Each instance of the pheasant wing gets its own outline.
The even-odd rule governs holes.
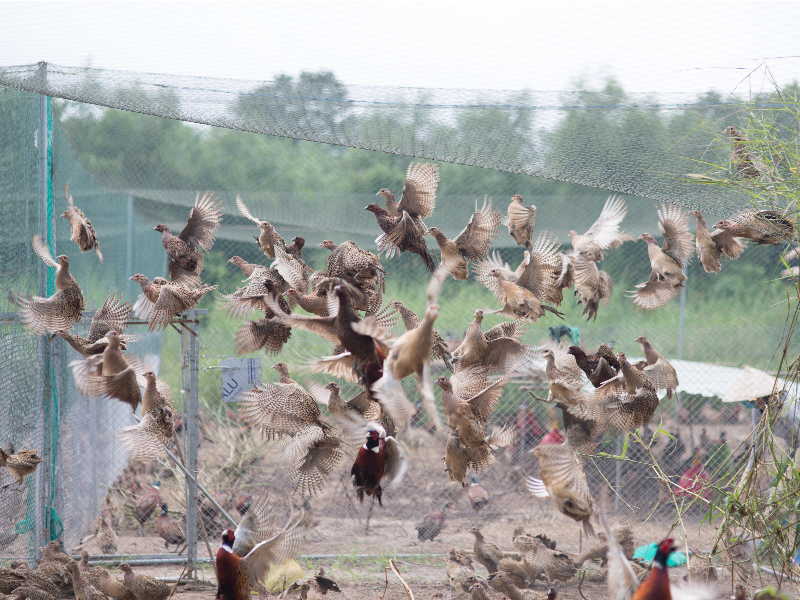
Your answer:
[[[109,293],[102,307],[97,311],[92,319],[88,336],[89,341],[94,342],[106,335],[109,331],[114,330],[121,334],[124,329],[124,323],[131,311],[129,302],[122,302],[122,294],[118,298],[115,293],[113,297]]]
[[[496,249],[492,254],[487,256],[481,260],[472,263],[472,269],[477,278],[482,282],[486,279],[495,279],[489,276],[489,272],[493,270],[499,270],[508,281],[517,281],[518,276],[517,273],[511,270],[508,264],[504,263],[501,258],[499,253]]]
[[[485,199],[482,207],[478,210],[476,205],[476,212],[471,216],[467,225],[454,240],[462,256],[468,260],[481,260],[487,255],[492,242],[497,236],[499,232],[500,220],[502,215],[500,211],[492,209],[491,200]]]
[[[603,250],[610,248],[629,238],[630,236],[620,235],[619,230],[619,226],[627,213],[627,207],[622,197],[615,195],[611,195],[607,200],[599,217],[586,233],[586,237],[588,237]]]
[[[559,245],[555,236],[544,229],[538,236],[530,251],[525,252],[524,268],[516,283],[520,286],[529,290],[542,302],[547,301],[548,296],[552,294],[556,285],[556,280],[561,271],[562,265],[559,250]]]
[[[384,481],[386,482],[385,489],[391,489],[399,485],[407,469],[407,461],[403,452],[399,444],[395,438],[391,436],[386,436],[383,449],[385,458]]]
[[[54,260],[47,245],[42,240],[41,236],[35,234],[32,239],[32,246],[35,253],[46,265],[58,269],[60,264]]]
[[[428,163],[412,163],[407,167],[406,180],[398,207],[399,212],[405,211],[413,216],[424,219],[432,215],[435,205],[435,197],[440,177],[438,164]]]
[[[656,309],[665,304],[679,293],[679,289],[674,288],[665,282],[659,281],[656,274],[652,272],[647,282],[637,285],[638,290],[625,294],[629,297],[632,297],[634,304],[646,310]]]
[[[253,216],[248,209],[241,197],[237,194],[235,202],[237,208],[241,215],[257,225],[261,225],[261,221]]]
[[[184,241],[192,250],[196,251],[198,245],[208,252],[213,245],[215,240],[215,232],[219,227],[222,218],[221,201],[215,202],[219,197],[213,197],[213,192],[206,192],[202,197],[198,194],[193,207],[189,214],[188,222],[178,237]]]
[[[305,538],[306,527],[300,524],[302,514],[295,523],[287,527],[272,537],[257,544],[250,551],[241,561],[241,568],[248,577],[251,587],[257,587],[269,570],[269,565],[282,563],[296,554]]]
[[[662,203],[657,212],[659,220],[659,230],[665,238],[661,249],[666,253],[676,257],[687,265],[694,251],[694,242],[693,237],[689,230],[689,214],[681,210],[679,206]]]

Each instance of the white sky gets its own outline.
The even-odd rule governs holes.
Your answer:
[[[279,73],[297,74],[302,70],[332,69],[343,83],[386,86],[553,90],[572,90],[578,77],[596,83],[613,74],[627,91],[658,92],[700,92],[712,89],[728,93],[765,59],[781,85],[800,78],[800,2],[609,2],[575,3],[553,1],[545,2],[508,3],[496,2],[262,2],[258,3],[174,2],[0,2],[0,65],[22,65],[44,60],[55,64],[175,74],[265,80]],[[751,80],[763,84],[763,75]]]

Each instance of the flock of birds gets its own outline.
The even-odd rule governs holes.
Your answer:
[[[527,324],[549,314],[558,316],[564,290],[572,287],[589,320],[610,300],[614,282],[598,265],[617,246],[636,239],[619,230],[628,208],[620,197],[610,196],[594,225],[584,234],[570,231],[572,248],[562,252],[553,235],[543,230],[533,241],[536,211],[515,194],[504,217],[487,199],[454,239],[422,221],[433,216],[439,173],[435,164],[410,164],[399,203],[388,189],[380,190],[386,205],[369,204],[381,231],[377,255],[350,242],[323,241],[320,246],[330,251],[325,270],[313,271],[301,257],[305,240],[298,235],[288,244],[269,222],[254,217],[239,196],[235,202],[240,213],[259,227],[256,244],[272,262],[270,266],[251,264],[236,256],[230,259],[247,278],[243,287],[221,297],[222,306],[233,319],[263,312],[263,317],[244,321],[233,341],[238,352],[280,353],[295,328],[310,331],[333,344],[330,355],[308,358],[305,369],[362,385],[362,392],[346,401],[337,382],[302,385],[292,378],[286,363],[277,362],[278,382],[258,385],[240,401],[240,415],[270,438],[290,436],[281,453],[292,469],[296,492],[315,495],[351,449],[358,448],[350,472],[359,500],[371,495],[382,506],[384,488],[397,487],[408,465],[397,436],[416,413],[400,382],[413,375],[434,431],[446,437],[444,462],[450,479],[464,485],[469,468],[478,473],[494,462],[497,449],[513,442],[512,431],[488,427],[503,389],[513,373],[532,373],[536,359],[545,358],[550,401],[563,412],[566,435],[562,443],[537,446],[540,479],[527,478],[532,495],[550,499],[562,514],[583,524],[586,534],[594,535],[591,519],[599,520],[608,548],[609,570],[628,591],[611,594],[613,598],[651,598],[641,591],[665,565],[673,541],[662,542],[652,575],[636,592],[625,553],[617,547],[591,494],[581,464],[599,437],[610,431],[632,431],[647,424],[659,404],[657,389],[674,390],[679,383],[670,362],[641,337],[645,360],[635,365],[603,344],[592,354],[551,341],[535,346],[520,343]],[[65,254],[53,259],[45,242],[35,235],[32,248],[45,264],[56,269],[55,293],[48,298],[11,295],[23,325],[33,333],[60,336],[82,356],[71,363],[78,390],[85,395],[119,399],[143,414],[140,424],[122,430],[121,441],[137,462],[161,457],[175,439],[176,419],[169,386],[133,354],[125,352],[136,337],[123,332],[130,311],[148,322],[150,330],[162,330],[216,287],[201,283],[203,256],[212,246],[222,219],[221,203],[210,192],[196,198],[186,225],[177,236],[164,223],[156,226],[169,260],[169,279],[133,274],[143,291],[133,307],[112,293],[93,317],[87,338],[70,333],[73,323],[81,322],[86,302]],[[656,213],[663,244],[644,232],[652,275],[632,293],[634,305],[655,310],[678,294],[686,279],[685,267],[694,251],[688,216],[697,218],[695,249],[706,272],[720,272],[722,258],[737,259],[748,242],[778,245],[794,235],[792,223],[775,211],[741,211],[709,231],[701,213],[663,204]],[[255,501],[235,531],[226,529],[217,557],[218,599],[241,600],[262,583],[270,565],[294,554],[305,532],[302,517],[276,529],[267,501]],[[476,310],[461,344],[452,353],[434,325],[439,312],[438,295],[449,275],[456,281],[468,280],[470,268],[479,282],[493,291],[501,307],[492,311]],[[431,274],[423,318],[396,300],[384,305],[386,271],[379,260],[406,251],[418,254]],[[93,250],[102,261],[95,230],[64,187],[72,236],[83,252]],[[513,270],[490,248],[502,224],[523,251],[520,265]],[[34,449],[0,456],[19,485],[41,460]],[[551,550],[523,534],[527,565],[520,572],[540,566]],[[164,599],[134,577],[127,568],[123,586],[140,600]],[[75,590],[87,597],[105,588],[80,583],[81,567],[68,564]],[[454,375],[432,380],[430,364],[440,358]],[[511,319],[483,332],[483,314],[500,314]],[[521,580],[497,575],[492,584],[508,591]],[[436,239],[442,259],[436,263],[426,244],[425,235]],[[433,383],[441,389],[442,418],[434,399]],[[407,330],[400,336],[392,333],[399,316]],[[332,419],[322,416],[320,405],[326,406]],[[171,543],[180,544],[182,532],[174,534]]]

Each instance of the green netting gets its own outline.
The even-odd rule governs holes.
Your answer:
[[[276,459],[281,443],[264,442],[236,420],[235,405],[223,405],[220,364],[234,355],[233,336],[243,320],[226,317],[214,294],[233,292],[244,277],[228,260],[236,254],[253,263],[269,263],[251,239],[257,230],[235,210],[234,199],[240,194],[254,215],[269,220],[286,239],[302,234],[308,242],[303,256],[314,269],[324,269],[328,252],[316,246],[322,239],[351,240],[373,250],[379,230],[372,215],[362,210],[384,186],[399,195],[410,156],[438,160],[442,177],[431,223],[453,237],[487,194],[503,212],[515,192],[538,207],[536,229],[553,231],[568,248],[567,231],[588,229],[611,191],[627,192],[628,214],[622,228],[633,235],[657,230],[654,199],[701,207],[710,224],[746,202],[727,190],[707,197],[710,188],[684,185],[682,174],[704,170],[697,160],[725,164],[730,148],[720,134],[738,109],[711,95],[698,99],[680,95],[632,96],[612,87],[602,93],[561,94],[345,87],[317,81],[233,82],[49,67],[45,84],[35,67],[2,70],[0,87],[0,215],[9,226],[0,231],[0,285],[18,293],[35,294],[45,269],[30,249],[30,237],[41,229],[42,175],[38,144],[39,90],[53,94],[52,163],[49,200],[54,216],[55,253],[67,253],[91,311],[117,290],[133,301],[140,291],[129,279],[132,274],[165,275],[166,259],[155,224],[181,227],[198,192],[211,189],[223,200],[225,214],[214,247],[204,260],[203,281],[220,288],[203,300],[200,328],[200,482],[227,499],[229,512],[234,492],[259,486],[289,489],[285,466]],[[704,427],[713,438],[725,429],[734,449],[749,433],[749,419],[719,402],[725,386],[743,364],[768,369],[776,366],[775,348],[784,328],[786,284],[779,280],[781,247],[750,247],[739,260],[725,262],[721,275],[706,274],[696,260],[691,264],[684,308],[677,298],[653,313],[638,314],[622,292],[646,280],[651,270],[643,243],[627,243],[609,253],[602,266],[616,282],[611,303],[601,307],[597,321],[587,322],[567,292],[563,305],[564,321],[549,317],[532,324],[523,341],[534,344],[564,324],[590,348],[607,341],[633,358],[642,354],[634,339],[643,332],[683,370],[682,413],[673,399],[662,402],[666,430],[682,434],[687,447],[680,459],[662,465],[676,479]],[[35,502],[39,481],[30,478],[11,525],[43,515],[64,522],[64,540],[73,545],[88,533],[107,492],[129,460],[114,436],[133,421],[128,408],[107,400],[78,397],[67,364],[78,355],[57,340],[51,346],[62,349],[52,367],[54,393],[44,393],[45,341],[26,333],[10,315],[0,331],[0,444],[11,438],[20,448],[40,444],[42,404],[59,420],[51,435],[58,450],[50,455],[53,515]],[[345,463],[313,504],[321,525],[306,551],[319,554],[410,552],[419,515],[455,497],[453,533],[474,518],[461,490],[449,486],[442,472],[440,443],[416,426],[404,437],[413,458],[404,489],[370,517],[381,535],[364,535],[366,507],[353,502]],[[537,469],[527,439],[479,477],[497,498],[494,517],[486,519],[491,535],[505,535],[508,515],[521,522],[535,518],[568,529],[526,494],[520,477]],[[436,328],[455,346],[478,307],[498,308],[493,295],[477,283],[446,281]],[[141,337],[131,351],[147,355],[183,407],[185,353],[175,330],[153,335],[135,325],[128,331]],[[587,469],[592,487],[613,480],[625,501],[648,512],[658,495],[657,486],[639,466],[598,458]],[[398,299],[421,314],[428,275],[415,255],[381,260],[388,272],[386,300]],[[542,381],[516,381],[503,392],[495,422],[514,425],[529,407],[545,430],[557,416],[528,395],[546,396]],[[68,181],[76,203],[94,223],[105,262],[71,244],[62,189]],[[299,354],[328,354],[331,346],[311,334],[295,331],[284,352],[274,357],[259,352],[264,380],[275,380],[269,367],[281,359],[297,369]],[[150,523],[147,537],[139,541],[129,510],[135,494],[114,496],[127,514],[120,527],[128,553],[165,552]],[[160,478],[168,504],[180,516],[186,508],[182,488],[164,463],[137,472],[136,479],[143,487]],[[503,228],[494,245],[513,268],[522,260],[522,251]],[[615,453],[617,438],[608,438],[599,450]],[[14,556],[28,551],[20,541],[5,551]],[[659,527],[672,519],[671,509],[656,516]],[[210,522],[208,533],[214,543],[219,522]],[[577,525],[574,540],[565,540],[567,550],[577,551]],[[0,311],[15,311],[2,295]],[[487,327],[501,320],[487,316]]]
[[[340,85],[331,74],[302,76],[297,81],[287,76],[271,82],[229,80],[136,73],[40,64],[0,69],[0,85],[91,104],[213,126],[493,169],[581,184],[693,207],[703,205],[709,213],[727,212],[743,203],[743,197],[727,189],[707,197],[707,189],[686,183],[686,173],[697,171],[697,161],[714,161],[727,151],[728,141],[709,138],[709,127],[699,127],[700,121],[712,124],[735,111],[712,92],[699,98],[683,94],[627,94],[612,84],[602,92],[550,92],[479,90],[417,89]],[[110,187],[120,187],[120,181],[112,181]],[[720,133],[723,125],[710,131]]]

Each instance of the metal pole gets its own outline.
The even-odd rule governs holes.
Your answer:
[[[684,352],[684,339],[685,321],[686,299],[688,279],[683,282],[683,287],[681,288],[680,299],[679,335],[678,340],[678,359],[682,361]],[[687,269],[684,267],[684,274],[686,274]]]
[[[129,300],[133,297],[132,288],[133,282],[128,278],[134,274],[133,269],[134,239],[134,203],[132,195],[128,195],[127,202],[127,232],[126,255],[126,271],[125,275],[126,283],[126,288],[125,293]]]
[[[186,411],[187,449],[187,470],[196,477],[197,469],[197,450],[198,438],[197,434],[199,411],[199,395],[198,391],[199,373],[199,364],[198,323],[192,322],[188,325],[193,335],[189,335],[189,350],[188,354],[189,370],[189,382]],[[194,478],[188,478],[187,509],[186,513],[187,539],[187,576],[194,576],[197,552],[197,486]],[[197,321],[197,316],[193,308],[189,313],[189,321]]]
[[[50,346],[47,335],[42,335],[37,339],[37,350],[39,369],[39,379],[37,383],[37,390],[41,405],[40,418],[35,436],[37,447],[41,449],[44,462],[36,472],[35,484],[34,543],[35,548],[34,552],[37,559],[42,555],[39,548],[49,542],[49,517],[51,470],[53,453],[50,426],[52,387]],[[55,249],[55,230],[52,226],[51,179],[51,147],[49,97],[40,94],[40,119],[37,140],[39,152],[41,183],[41,206],[39,224],[39,235]],[[52,291],[51,276],[46,265],[39,264],[39,296],[48,297]],[[40,63],[40,75],[46,87],[47,67],[46,63]]]
[[[616,490],[615,497],[615,510],[619,510],[620,506],[620,498],[622,475],[622,460],[615,460],[615,486]],[[621,433],[618,433],[617,437],[616,452],[617,456],[621,456],[623,449],[623,438]]]

